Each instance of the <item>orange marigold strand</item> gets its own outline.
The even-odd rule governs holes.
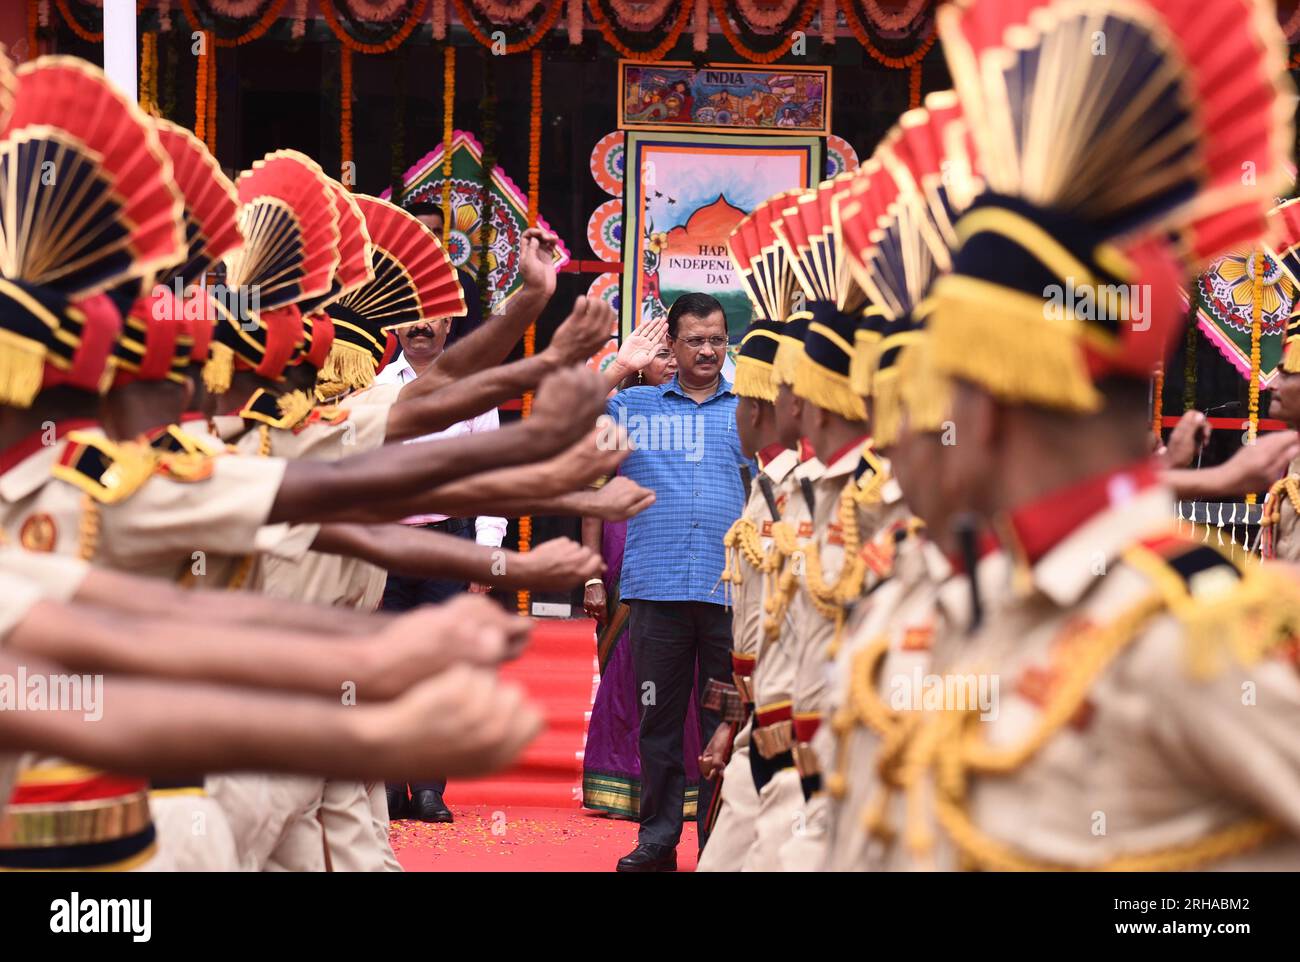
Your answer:
[[[192,6],[192,0],[181,0],[182,11],[194,29],[207,33],[211,42],[218,47],[233,47],[242,45],[262,37],[278,20],[287,0],[273,0],[262,16],[247,32],[237,37],[224,39],[217,37],[215,33],[204,28]],[[140,3],[141,10],[147,0]]]
[[[506,46],[503,52],[507,55],[529,51],[538,45],[545,37],[556,23],[563,8],[564,0],[551,0],[550,5],[533,33],[523,40]],[[489,49],[493,49],[493,41],[479,29],[463,0],[451,0],[462,24],[479,44]]]
[[[592,18],[604,39],[622,55],[630,59],[649,62],[661,59],[670,50],[675,46],[692,15],[694,8],[683,2],[676,20],[661,43],[650,51],[636,51],[624,44],[614,31],[609,16],[601,5],[601,0],[589,0]]]
[[[376,55],[394,50],[406,40],[419,24],[430,0],[416,0],[403,24],[392,37],[380,44],[368,44],[357,41],[344,30],[335,9],[335,0],[319,0],[320,9],[329,29],[339,41],[353,53]]]
[[[789,52],[795,41],[795,34],[802,34],[807,29],[818,6],[820,0],[805,0],[797,23],[788,39],[775,49],[765,52],[756,51],[748,47],[729,21],[723,0],[710,0],[715,16],[718,21],[724,35],[735,51],[749,62],[761,64],[770,64]]]

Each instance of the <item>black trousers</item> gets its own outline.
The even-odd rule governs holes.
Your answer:
[[[641,778],[639,843],[675,847],[681,838],[686,780],[683,759],[683,730],[693,681],[698,670],[698,701],[709,679],[726,680],[730,678],[731,614],[723,605],[701,602],[627,600],[630,608],[629,637],[634,664],[640,710],[639,738]],[[718,713],[700,708],[701,746],[705,745],[721,721]],[[708,811],[717,782],[701,779],[697,811],[701,818]],[[707,838],[701,832],[699,842],[702,849]]]
[[[405,612],[426,604],[440,603],[468,590],[468,583],[441,579],[429,579],[403,576],[390,574],[387,579],[380,610],[395,612]],[[475,520],[454,518],[420,527],[473,540],[475,536]],[[441,793],[445,790],[446,779],[434,779],[410,783],[410,791],[431,790]],[[405,792],[407,786],[394,784],[389,785]]]

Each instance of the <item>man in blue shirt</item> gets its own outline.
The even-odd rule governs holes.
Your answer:
[[[723,537],[744,508],[746,493],[741,471],[747,462],[740,449],[735,420],[737,399],[721,372],[727,349],[727,323],[722,305],[710,295],[690,292],[676,299],[668,315],[669,344],[677,361],[677,376],[664,385],[635,387],[615,395],[607,404],[608,415],[626,432],[632,452],[620,471],[656,493],[655,505],[628,522],[620,589],[630,608],[629,635],[641,708],[639,737],[641,768],[640,827],[637,849],[619,861],[618,871],[676,871],[676,846],[682,830],[684,794],[683,731],[692,683],[698,683],[700,695],[709,680],[730,678],[731,623],[720,579],[725,564]],[[721,722],[716,712],[699,709],[702,745]],[[713,785],[701,784],[697,812],[708,811]]]

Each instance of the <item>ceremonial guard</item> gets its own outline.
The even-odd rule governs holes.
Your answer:
[[[1286,475],[1272,485],[1264,502],[1261,523],[1261,550],[1264,557],[1290,562],[1300,561],[1300,482],[1300,457],[1289,464]],[[1270,416],[1282,420],[1292,431],[1300,427],[1300,298],[1288,320],[1283,345],[1283,353],[1270,404]],[[1269,253],[1300,291],[1300,203],[1293,198],[1273,209],[1270,219],[1273,235]]]
[[[742,452],[756,460],[759,472],[751,481],[749,498],[741,517],[734,523],[725,540],[729,559],[723,577],[729,585],[733,612],[732,659],[734,686],[721,695],[717,707],[725,721],[704,751],[723,783],[714,794],[713,819],[715,824],[698,864],[701,871],[735,871],[742,867],[751,839],[759,802],[750,767],[750,730],[754,701],[752,677],[763,637],[764,561],[772,543],[772,526],[780,521],[790,491],[782,490],[785,480],[798,464],[798,436],[780,437],[774,404],[778,392],[774,379],[774,364],[781,321],[759,319],[753,322],[742,339],[737,356],[734,392],[741,397],[736,414]]]
[[[930,672],[942,680],[877,751],[870,807],[886,814],[872,822],[866,865],[873,868],[1092,869],[1268,868],[1294,863],[1300,812],[1292,803],[1298,758],[1289,732],[1300,713],[1300,686],[1291,657],[1298,611],[1295,581],[1267,565],[1237,566],[1212,547],[1182,540],[1173,531],[1173,499],[1147,458],[1147,378],[1178,332],[1177,291],[1187,265],[1260,236],[1290,135],[1277,101],[1284,87],[1281,34],[1241,2],[1197,10],[1154,2],[1059,3],[1043,18],[987,2],[953,4],[938,11],[940,33],[989,188],[958,220],[953,270],[932,284],[927,314],[937,371],[952,379],[957,440],[945,458],[945,472],[968,504],[993,524],[1008,558],[1009,580],[974,635],[959,644],[935,643]],[[1052,285],[1069,293],[1068,304],[1102,304],[1105,310],[1043,309]],[[1178,175],[1144,182],[1141,171],[1163,171],[1174,153],[1189,159]],[[1130,146],[1126,151],[1063,148],[1113,138]],[[1232,93],[1205,75],[1230,59]],[[890,816],[895,793],[905,799],[906,831]],[[1089,47],[1100,29],[1112,44],[1104,58]],[[1245,108],[1246,117],[1220,109],[1220,94]],[[1258,169],[1258,182],[1242,187],[1242,163]],[[1037,129],[1043,135],[1018,141],[1003,131]],[[1252,134],[1226,138],[1224,123]],[[1132,292],[1150,291],[1145,310]]]

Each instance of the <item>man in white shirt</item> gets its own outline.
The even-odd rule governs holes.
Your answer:
[[[443,351],[451,326],[451,318],[446,318],[401,329],[396,334],[403,353],[376,376],[376,384],[403,384],[415,379],[429,367]],[[424,604],[438,603],[465,591],[486,594],[490,586],[439,579],[422,579],[389,574],[381,608],[391,611],[406,611]],[[410,783],[409,802],[405,783],[388,785],[389,818],[416,818],[423,821],[452,822],[454,817],[443,801],[445,779]],[[430,514],[405,518],[402,523],[431,529],[476,540],[478,544],[494,548],[501,547],[507,528],[505,517],[450,518],[444,515]],[[442,431],[408,440],[404,444],[421,443],[437,439],[499,429],[498,411],[494,408],[469,419],[456,423]]]

